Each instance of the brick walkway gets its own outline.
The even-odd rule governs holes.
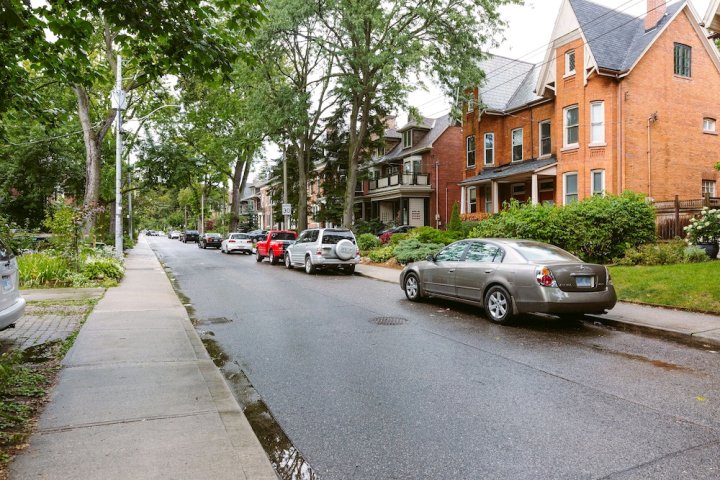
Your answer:
[[[13,349],[24,349],[55,340],[63,340],[79,328],[81,322],[92,308],[92,305],[65,305],[61,304],[53,305],[44,304],[40,305],[28,304],[24,314],[16,323],[16,327],[7,329],[0,332],[0,351],[4,352]]]

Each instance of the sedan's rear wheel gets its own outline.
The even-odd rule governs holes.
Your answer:
[[[505,323],[509,323],[513,316],[512,307],[512,298],[506,289],[501,286],[497,285],[490,288],[486,294],[484,304],[486,314],[491,321],[501,324]]]
[[[284,257],[284,263],[286,268],[289,269],[293,269],[293,266],[291,260],[290,255],[286,253]]]
[[[309,256],[305,258],[305,271],[307,274],[311,274],[315,273],[316,268],[315,267],[312,263],[312,262]]]
[[[417,275],[414,273],[409,273],[405,278],[403,288],[407,298],[411,301],[419,301],[421,298],[419,281]]]

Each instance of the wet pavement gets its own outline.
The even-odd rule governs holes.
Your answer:
[[[528,316],[512,327],[497,326],[484,319],[477,308],[441,301],[414,303],[406,301],[400,287],[372,279],[324,273],[315,276],[255,261],[252,257],[219,255],[164,239],[152,239],[152,245],[185,296],[199,332],[212,343],[213,356],[223,364],[226,380],[237,374],[241,392],[233,389],[238,400],[249,387],[289,440],[283,451],[298,452],[314,474],[323,479],[441,478],[719,478],[720,472],[720,358],[716,345],[698,348],[665,339],[626,332],[590,322]],[[291,472],[286,479],[304,478]]]

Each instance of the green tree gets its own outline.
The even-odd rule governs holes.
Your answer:
[[[447,230],[453,232],[462,232],[463,230],[461,218],[460,219],[459,203],[455,202],[453,205],[450,220],[447,227]]]

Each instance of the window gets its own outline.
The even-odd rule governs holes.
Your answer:
[[[523,159],[523,128],[519,128],[512,130],[512,161],[519,161]]]
[[[683,77],[691,77],[691,47],[680,43],[674,43],[674,74]]]
[[[605,170],[595,170],[591,172],[591,195],[595,196],[597,195],[601,196],[605,194]]]
[[[472,98],[468,100],[467,105],[467,113],[470,113],[474,111],[474,99]]]
[[[475,141],[475,137],[476,136],[472,135],[467,137],[466,141],[467,149],[467,157],[466,159],[468,168],[474,168],[476,163],[475,162],[475,148],[476,150]]]
[[[487,185],[485,188],[485,212],[488,213],[493,213],[492,191],[492,189],[491,185]]]
[[[468,212],[471,213],[476,213],[477,211],[477,188],[475,187],[470,187],[468,190]]]
[[[568,173],[564,174],[563,178],[564,188],[564,204],[566,205],[578,201],[578,176],[576,172],[574,173]]]
[[[403,163],[403,173],[407,174],[420,173],[421,169],[421,160],[416,157],[415,158],[405,159]]]
[[[512,184],[511,187],[511,196],[516,197],[514,196],[525,195],[525,184],[523,183],[518,183],[516,184]]]
[[[703,119],[703,131],[709,133],[715,133],[716,131],[716,120],[712,118],[707,117]]]
[[[575,58],[575,50],[570,50],[565,53],[565,76],[574,75],[576,71]]]
[[[402,133],[403,139],[403,149],[408,148],[412,146],[412,129],[411,129]]]
[[[437,262],[448,261],[460,261],[468,245],[468,242],[459,242],[447,246],[436,255],[435,259]]]
[[[710,197],[715,197],[716,195],[716,182],[713,180],[702,180],[702,194],[704,197],[707,193]]]
[[[554,181],[552,180],[547,180],[539,182],[539,191],[542,192],[550,192],[554,191]]]
[[[550,155],[551,151],[551,121],[544,121],[539,123],[540,143],[540,156]]]
[[[494,133],[484,133],[484,151],[485,149],[484,164],[486,165],[490,165],[494,164]]]
[[[568,107],[564,110],[564,146],[566,147],[577,146],[579,139],[579,125],[578,127],[579,114],[577,105],[576,106]]]
[[[471,262],[493,263],[494,262],[498,263],[502,261],[503,256],[503,252],[499,247],[481,242],[472,242],[469,247],[464,261]]]
[[[604,102],[593,102],[590,106],[590,121],[591,125],[590,130],[590,144],[603,144],[605,141],[604,109]]]

